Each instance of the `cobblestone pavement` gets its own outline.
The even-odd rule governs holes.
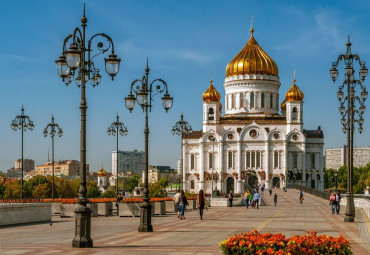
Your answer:
[[[344,207],[340,215],[332,215],[327,201],[305,194],[304,204],[299,204],[298,191],[293,189],[286,192],[276,190],[278,197],[278,207],[273,207],[273,197],[265,193],[264,198],[267,205],[261,206],[259,210],[242,207],[214,207],[205,212],[204,221],[199,220],[198,211],[187,211],[185,220],[178,219],[176,215],[157,216],[152,219],[154,231],[153,233],[137,233],[139,218],[125,217],[120,218],[116,216],[92,218],[92,237],[94,244],[94,248],[88,249],[71,248],[71,242],[74,236],[74,219],[54,217],[54,225],[40,224],[0,228],[0,254],[155,254],[170,254],[174,255],[197,254],[221,254],[218,244],[226,238],[237,233],[250,231],[256,229],[263,233],[268,232],[276,233],[280,232],[288,236],[297,234],[304,235],[306,230],[315,230],[320,234],[337,236],[341,234],[350,240],[354,254],[370,254],[370,243],[360,235],[360,223],[343,223]]]

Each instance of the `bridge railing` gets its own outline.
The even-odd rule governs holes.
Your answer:
[[[308,187],[302,186],[295,184],[291,184],[290,187],[298,190],[302,190],[304,193],[308,193],[313,195],[324,199],[329,200],[331,192],[329,191],[322,191],[314,189]]]

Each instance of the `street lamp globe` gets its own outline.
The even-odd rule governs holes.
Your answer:
[[[126,97],[125,98],[125,105],[127,109],[128,109],[131,113],[134,108],[136,99],[134,95],[131,93]]]
[[[65,57],[63,54],[62,56],[60,56],[58,60],[55,61],[55,62],[57,66],[57,72],[59,76],[63,79],[67,77],[67,76],[70,72],[70,68],[68,67],[66,62]]]
[[[163,108],[167,111],[166,112],[172,107],[173,103],[173,97],[169,97],[171,96],[167,93],[162,97],[162,104]]]
[[[106,72],[112,77],[112,81],[117,73],[118,73],[120,66],[121,59],[116,57],[118,56],[114,54],[110,54],[108,58],[105,58],[105,66]]]
[[[73,70],[77,69],[79,67],[81,58],[81,52],[78,48],[78,44],[74,42],[73,41],[70,45],[69,49],[66,53],[66,62],[69,67]]]
[[[144,90],[140,90],[139,92],[138,90],[137,97],[137,101],[140,106],[143,106],[147,104],[147,94]]]

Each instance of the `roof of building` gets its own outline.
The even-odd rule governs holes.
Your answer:
[[[303,134],[308,138],[324,138],[324,136],[323,131],[322,131],[320,126],[319,125],[317,130],[309,130],[303,129]]]
[[[192,131],[192,133],[188,134],[183,134],[182,137],[184,139],[199,139],[201,136],[202,138],[203,132],[202,130],[199,131]]]

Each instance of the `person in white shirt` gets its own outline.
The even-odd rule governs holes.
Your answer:
[[[181,194],[180,188],[179,190],[178,188],[177,192],[173,198],[173,199],[175,203],[175,208],[178,214],[178,218],[180,218],[180,212],[179,205],[179,201]]]
[[[255,210],[257,206],[257,210],[259,208],[259,204],[260,196],[258,192],[256,192],[255,194],[254,192],[253,199],[254,203],[255,201],[255,206],[254,208]]]

